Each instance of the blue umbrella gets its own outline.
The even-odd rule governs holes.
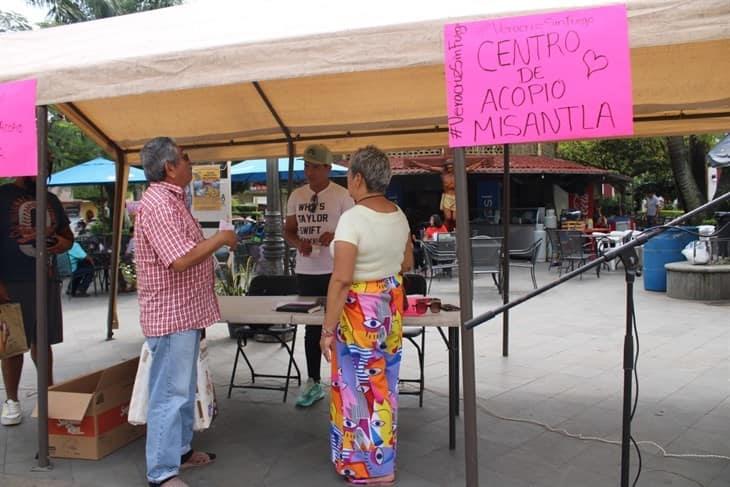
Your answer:
[[[68,186],[91,185],[98,185],[114,183],[116,178],[115,162],[102,158],[97,158],[83,163],[52,174],[48,186]],[[141,183],[146,182],[144,171],[135,167],[130,167],[128,183]]]
[[[257,183],[266,183],[266,160],[262,159],[244,161],[236,164],[231,168],[232,182]],[[305,179],[304,172],[304,162],[302,158],[295,158],[294,163],[294,181],[302,181]],[[278,162],[278,166],[280,178],[285,181],[288,180],[288,176],[289,158],[280,158]],[[344,177],[347,173],[347,168],[333,163],[331,173],[331,177]]]

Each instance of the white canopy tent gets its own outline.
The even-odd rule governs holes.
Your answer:
[[[334,152],[344,153],[371,142],[387,150],[446,146],[447,141],[442,36],[444,23],[583,8],[611,3],[601,0],[462,0],[418,3],[377,0],[358,4],[328,0],[248,2],[225,0],[204,2],[75,25],[0,35],[0,81],[38,78],[38,105],[54,105],[120,161],[116,180],[122,182],[115,194],[124,195],[128,164],[138,162],[140,148],[151,136],[172,135],[196,161],[292,156],[314,141],[328,144]],[[726,0],[628,0],[633,83],[635,134],[641,136],[723,131],[730,127],[730,86],[724,74],[730,71],[730,2]],[[476,485],[476,448],[473,373],[473,347],[464,349],[467,484]],[[470,318],[471,286],[462,297],[462,319]],[[457,173],[457,189],[465,199],[463,159]],[[116,280],[113,275],[109,321],[114,317]],[[44,464],[47,447],[39,437],[40,462]],[[119,231],[121,204],[117,201],[114,223]],[[45,414],[43,394],[39,394],[41,424]],[[462,330],[466,345],[472,333]],[[117,239],[114,256],[120,253]]]
[[[336,152],[347,152],[367,142],[376,142],[386,150],[442,146],[446,144],[442,36],[443,24],[457,20],[498,17],[593,6],[608,3],[603,0],[464,0],[412,3],[377,0],[360,4],[332,1],[294,2],[283,0],[264,2],[204,2],[86,23],[0,36],[0,81],[34,77],[39,81],[38,104],[54,104],[113,154],[120,148],[131,163],[138,160],[138,149],[151,135],[165,133],[186,145],[195,160],[219,160],[287,155],[287,138],[257,88],[264,94],[296,142],[326,141]],[[730,3],[726,0],[628,0],[637,136],[726,130],[730,109],[730,88],[723,74],[730,71]]]

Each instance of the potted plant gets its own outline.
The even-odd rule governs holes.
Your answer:
[[[130,262],[121,262],[119,265],[119,269],[125,284],[126,283],[124,291],[129,292],[136,290],[136,281],[137,283],[136,269],[134,263]]]
[[[222,310],[222,319],[228,321],[229,335],[233,338],[233,329],[236,325],[231,324],[231,319],[225,313],[223,304],[227,297],[245,296],[247,292],[251,276],[253,272],[253,263],[252,259],[248,259],[245,265],[234,271],[229,265],[221,263],[217,266],[216,273],[215,292],[218,297],[219,303]]]

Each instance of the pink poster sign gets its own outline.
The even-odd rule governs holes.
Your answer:
[[[0,83],[0,177],[32,176],[37,174],[37,134],[35,113],[36,95],[36,80],[24,80],[4,83]]]
[[[446,25],[444,41],[449,133],[450,147],[624,136],[633,135],[632,89],[626,7],[622,5]]]

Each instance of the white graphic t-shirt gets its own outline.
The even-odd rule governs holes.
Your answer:
[[[312,253],[306,257],[297,252],[295,273],[299,274],[316,275],[332,273],[333,267],[333,261],[328,249],[319,245],[319,238],[321,234],[328,232],[334,233],[341,214],[354,206],[354,202],[345,188],[331,181],[326,188],[318,193],[313,192],[308,184],[294,190],[288,200],[287,205],[287,216],[295,216],[297,221],[298,237],[312,243],[313,247]]]

